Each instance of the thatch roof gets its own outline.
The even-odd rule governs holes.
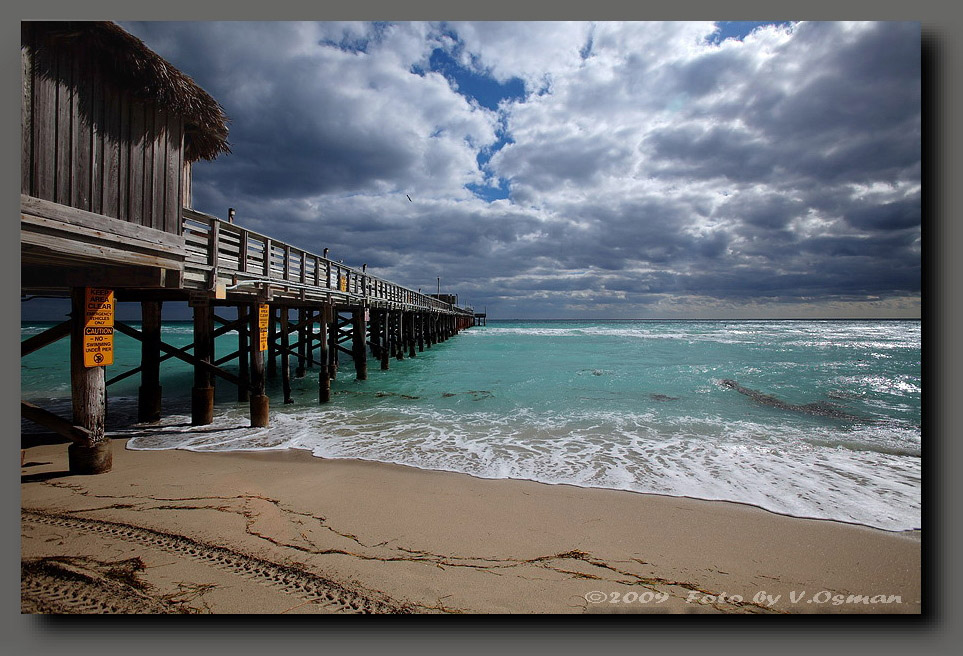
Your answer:
[[[212,160],[220,154],[229,152],[227,118],[222,107],[189,77],[148,48],[143,42],[112,22],[102,21],[65,21],[61,22],[31,22],[37,49],[73,49],[85,51],[94,55],[98,65],[117,84],[142,100],[155,103],[161,109],[183,117],[185,121],[185,160],[192,161],[203,159]]]

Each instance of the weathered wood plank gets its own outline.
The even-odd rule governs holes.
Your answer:
[[[144,137],[146,128],[145,119],[145,107],[142,103],[134,101],[130,103],[130,127],[129,171],[128,202],[129,212],[127,220],[132,223],[144,226],[149,226],[149,217],[144,216],[144,177],[146,141]]]
[[[52,81],[56,89],[56,121],[54,129],[56,160],[54,175],[54,183],[55,193],[52,199],[67,205],[72,203],[71,184],[71,158],[76,146],[76,127],[72,119],[74,103],[74,94],[71,82],[73,77],[73,62],[62,53],[57,58],[57,76]]]
[[[141,201],[142,209],[142,225],[157,229],[157,223],[153,213],[153,197],[154,189],[153,184],[154,178],[153,174],[155,153],[155,109],[153,105],[143,105],[144,122],[143,145],[144,158],[143,165],[143,187]]]
[[[103,182],[101,211],[104,215],[120,219],[120,191],[121,181],[120,158],[120,143],[119,136],[121,124],[120,109],[120,97],[110,85],[104,85],[104,124],[101,133],[103,137]]]
[[[70,185],[71,192],[69,205],[86,210],[91,210],[91,172],[92,168],[90,108],[92,101],[89,85],[90,80],[89,67],[86,61],[87,57],[73,57],[73,81],[71,87],[72,100],[71,109],[71,137],[73,152],[70,161],[71,180]]]
[[[21,358],[40,349],[69,335],[71,323],[68,320],[50,328],[39,334],[26,339],[21,342]]]
[[[164,231],[174,234],[180,234],[180,215],[180,179],[183,159],[182,132],[183,121],[171,113],[167,113],[167,124],[166,145],[167,159],[165,164],[164,227]]]
[[[238,271],[243,273],[248,271],[249,249],[248,234],[245,230],[241,234],[241,240],[239,245],[238,264]]]
[[[53,200],[55,196],[56,146],[56,126],[57,122],[56,101],[56,83],[52,80],[40,75],[35,70],[33,80],[33,108],[31,129],[33,149],[31,184],[31,194],[36,196]]]
[[[166,194],[166,168],[170,157],[167,150],[168,142],[168,118],[167,113],[155,108],[154,113],[153,149],[152,174],[152,195],[150,199],[152,206],[152,228],[168,232],[176,232],[176,226],[172,225],[168,226],[167,214],[165,206]]]
[[[184,241],[182,237],[165,232],[148,228],[134,226],[127,222],[30,196],[21,195],[21,215],[31,215],[90,230],[103,232],[135,242],[150,243],[155,250],[168,251],[173,254],[181,253],[184,248]]]
[[[33,38],[33,28],[29,22],[21,22],[21,78],[22,84],[21,107],[21,193],[29,194],[33,191],[31,185],[33,170],[33,157],[32,153],[33,145],[33,66],[30,48]]]
[[[138,288],[159,288],[168,287],[167,269],[161,268],[118,266],[79,267],[21,264],[21,288],[43,288],[50,289],[76,287]]]
[[[103,213],[104,195],[104,114],[104,106],[105,102],[104,93],[103,74],[101,70],[88,61],[88,77],[91,81],[90,91],[91,99],[90,118],[91,140],[91,156],[90,211],[99,214]]]
[[[189,208],[193,207],[192,196],[192,163],[185,161],[183,165],[181,180],[181,204],[182,208]],[[182,148],[181,152],[183,153],[183,136],[182,139]]]
[[[131,178],[131,154],[133,146],[131,136],[131,102],[126,94],[119,94],[118,171],[118,207],[117,218],[126,222],[131,222],[130,206]]]
[[[92,439],[92,432],[82,426],[77,426],[47,410],[22,400],[21,405],[21,416],[54,432],[78,444],[87,445]]]
[[[163,258],[172,262],[183,262],[185,252],[160,246],[152,243],[123,237],[107,232],[74,225],[67,226],[62,222],[26,214],[21,214],[21,233],[26,243],[34,243],[27,235],[41,234],[64,239],[75,239],[78,243],[77,249],[85,244],[106,246],[111,248]]]
[[[86,242],[82,243],[68,237],[58,236],[31,231],[21,230],[21,246],[33,246],[57,254],[89,259],[108,260],[113,264],[126,264],[182,270],[183,261],[172,259],[168,256],[150,255],[130,250]]]

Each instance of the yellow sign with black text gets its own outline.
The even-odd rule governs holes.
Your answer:
[[[262,352],[268,350],[268,334],[270,314],[269,304],[258,304],[259,349]]]
[[[348,288],[348,281],[347,276],[339,276],[339,290],[342,292],[347,292]]]
[[[98,288],[85,288],[85,295],[83,339],[82,344],[85,367],[105,366],[113,364],[113,331],[115,307],[114,291],[110,289]]]

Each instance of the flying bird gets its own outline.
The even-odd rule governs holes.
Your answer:
[[[411,198],[410,199],[410,195],[406,194],[406,196],[409,201],[409,202],[413,202]]]

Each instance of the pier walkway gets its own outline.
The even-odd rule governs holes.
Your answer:
[[[366,379],[369,356],[387,370],[391,359],[411,357],[473,325],[473,310],[456,306],[456,295],[423,294],[326,257],[234,223],[231,209],[227,221],[192,209],[192,164],[228,153],[228,119],[220,105],[195,82],[114,23],[98,21],[22,21],[21,26],[21,294],[70,298],[70,319],[21,343],[21,357],[70,336],[72,415],[69,419],[22,400],[22,416],[67,438],[71,472],[98,473],[110,470],[112,460],[104,426],[108,385],[139,374],[138,420],[151,423],[161,418],[161,363],[174,357],[193,365],[192,424],[203,425],[213,422],[215,378],[236,386],[239,400],[250,402],[251,426],[267,426],[270,417],[265,377],[280,376],[284,403],[292,403],[290,378],[318,368],[318,403],[330,402],[330,383],[338,374],[343,355],[352,361],[356,378]],[[193,343],[181,349],[161,341],[163,305],[170,302],[188,302],[193,314]],[[141,365],[125,372],[105,371],[112,365],[115,331],[141,342]],[[114,316],[117,302],[140,303],[141,325],[139,330]],[[227,354],[215,354],[215,337],[235,332],[238,348]]]

